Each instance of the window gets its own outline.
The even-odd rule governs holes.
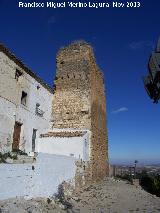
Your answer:
[[[39,117],[43,117],[44,111],[43,112],[40,108],[40,104],[38,102],[36,105],[36,110],[35,111],[36,115],[41,116]]]
[[[40,106],[40,104],[38,102],[36,105],[36,108],[39,108]]]
[[[55,94],[56,89],[56,85],[54,83],[53,88],[53,94]]]
[[[22,104],[26,106],[27,102],[27,93],[23,91],[22,90],[21,103]]]
[[[89,114],[89,111],[86,109],[82,109],[81,112],[83,115]]]
[[[87,140],[85,138],[85,147],[87,147]]]
[[[22,76],[22,72],[17,69],[16,70],[15,74],[15,78],[18,82],[19,77]]]
[[[61,61],[60,64],[64,64],[64,61]]]
[[[41,89],[40,88],[39,84],[38,86],[37,84],[37,90]]]
[[[37,129],[33,129],[32,138],[32,152],[35,152],[35,147],[36,135]]]

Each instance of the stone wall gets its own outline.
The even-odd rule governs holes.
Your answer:
[[[90,93],[88,61],[87,61],[85,56],[87,48],[80,45],[77,53],[77,45],[74,51],[74,46],[60,50],[57,56],[57,71],[55,81],[55,92],[53,102],[53,128],[75,128],[90,129],[91,122],[90,121],[90,103],[89,96]]]
[[[96,66],[94,58],[92,58],[91,61],[92,66],[91,79],[91,130],[92,134],[91,143],[91,163],[93,179],[98,179],[104,177],[109,174],[108,161],[108,137],[106,125],[106,110],[105,89],[103,76],[101,72],[97,66]]]
[[[82,42],[77,42],[70,45],[64,48],[60,49],[57,55],[57,71],[55,81],[55,87],[52,111],[52,117],[53,127],[62,129],[64,128],[87,129],[91,131],[90,150],[90,164],[88,172],[94,181],[102,178],[108,173],[108,137],[106,125],[106,109],[105,92],[103,78],[102,74],[97,65],[95,60],[93,51],[90,45],[86,43]]]

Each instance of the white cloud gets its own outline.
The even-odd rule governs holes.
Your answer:
[[[128,111],[128,108],[126,107],[122,107],[116,110],[112,111],[113,114],[115,114],[123,112]]]

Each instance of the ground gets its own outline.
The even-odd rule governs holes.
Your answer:
[[[140,188],[130,184],[124,181],[115,180],[111,178],[108,178],[98,184],[93,186],[88,190],[82,193],[79,197],[79,202],[74,202],[72,201],[74,208],[73,206],[73,211],[76,212],[89,213],[87,212],[94,213],[116,213],[139,212],[148,212],[146,213],[160,212],[160,198],[159,198],[148,193]]]
[[[93,185],[85,190],[84,192],[79,195],[74,196],[68,201],[73,205],[72,209],[64,210],[64,205],[56,203],[52,200],[51,202],[46,202],[51,200],[43,199],[38,199],[26,200],[23,198],[19,198],[11,199],[3,201],[0,201],[0,208],[2,213],[42,213],[40,212],[47,213],[59,213],[68,212],[79,213],[77,212],[84,213],[123,213],[138,212],[142,213],[144,212],[149,213],[160,212],[160,198],[157,197],[146,192],[139,187],[131,185],[124,181],[116,180],[112,178],[108,178],[98,183]]]

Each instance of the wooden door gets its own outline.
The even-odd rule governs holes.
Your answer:
[[[13,135],[13,139],[12,150],[14,151],[19,150],[20,139],[21,127],[22,124],[21,124],[17,122],[15,122],[14,131]]]

